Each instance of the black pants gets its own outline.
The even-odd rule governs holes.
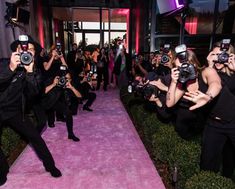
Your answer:
[[[223,153],[222,157],[223,156],[222,160],[223,158],[222,169],[223,167],[222,171],[222,175],[228,178],[230,178],[234,175],[233,174],[235,167],[235,147],[233,146],[231,141],[229,140],[227,140],[224,146]]]
[[[38,156],[42,161],[44,166],[47,170],[51,170],[55,167],[55,163],[53,158],[51,154],[44,141],[37,130],[34,128],[32,123],[29,118],[25,117],[23,122],[23,119],[21,113],[17,114],[19,115],[16,115],[12,118],[4,121],[3,124],[8,126],[28,140],[28,141],[32,146]],[[1,149],[0,150],[0,176],[2,177],[7,175],[8,171],[8,164],[6,159]]]
[[[66,103],[62,101],[58,101],[54,106],[54,107],[48,110],[47,109],[48,123],[50,125],[54,124],[55,120],[55,111],[65,116],[65,118],[67,129],[68,135],[73,135],[73,120],[72,113],[68,106],[67,107]]]
[[[187,108],[180,107],[176,109],[177,114],[176,116],[176,120],[174,124],[175,128],[175,130],[179,135],[182,138],[187,140],[198,134],[202,132],[204,124],[205,124],[204,122],[203,115],[194,111],[194,112],[191,111]]]
[[[104,82],[103,89],[105,90],[107,89],[108,81],[108,68],[104,67],[97,67],[97,89],[101,88],[100,87],[100,85],[102,81],[102,76],[104,80]]]
[[[85,100],[87,100],[87,102],[83,105],[86,106],[90,107],[92,105],[96,98],[96,94],[92,92],[88,92],[83,98]]]
[[[224,128],[227,126],[225,125],[224,124],[225,127],[214,127],[213,125],[209,124],[208,124],[204,130],[203,136],[203,140],[201,158],[201,169],[216,172],[218,172],[220,167],[221,158],[224,146],[227,140],[229,139],[234,147],[235,147],[235,125],[234,128]]]

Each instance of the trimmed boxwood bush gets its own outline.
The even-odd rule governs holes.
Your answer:
[[[169,159],[169,164],[171,172],[173,172],[175,166],[176,166],[178,171],[177,180],[177,184],[178,188],[184,188],[186,182],[188,178],[189,178],[200,171],[199,162],[200,164],[200,154],[201,146],[193,142],[182,141],[184,142],[179,142],[177,146],[174,148],[170,154]]]
[[[188,179],[185,185],[185,189],[235,189],[235,185],[232,181],[232,180],[226,178],[212,172],[202,171],[189,179]]]
[[[177,171],[176,187],[180,189],[196,189],[196,188],[200,189],[221,188],[227,189],[233,188],[235,189],[234,184],[232,181],[222,177],[215,174],[200,172],[199,166],[201,146],[200,148],[201,138],[202,137],[198,136],[194,137],[191,141],[187,141],[179,137],[175,131],[173,125],[169,124],[164,124],[158,120],[155,112],[150,112],[145,109],[144,101],[141,97],[136,97],[132,94],[127,93],[126,89],[122,90],[120,95],[124,105],[132,120],[142,140],[145,145],[147,150],[152,154],[149,155],[155,159],[155,163],[160,163],[161,161],[164,165],[168,164],[168,171],[165,171],[166,175],[163,176],[167,184],[175,180],[171,178],[176,167]],[[205,179],[201,179],[202,176]],[[196,174],[199,175],[192,176]],[[157,164],[154,166],[158,166]]]
[[[15,149],[16,145],[20,143],[22,141],[20,136],[11,129],[7,127],[4,127],[2,133],[1,139],[2,149],[6,157],[8,157],[13,150]]]

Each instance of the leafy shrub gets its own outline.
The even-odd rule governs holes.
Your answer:
[[[177,184],[179,188],[184,188],[184,186],[188,178],[189,178],[196,173],[200,172],[199,162],[200,164],[200,150],[201,148],[199,144],[192,142],[184,141],[180,141],[177,145],[172,151],[170,154],[168,163],[170,168],[170,170],[172,173],[176,166],[178,171],[177,180]]]
[[[221,176],[212,172],[205,171],[201,171],[201,172],[193,176],[189,179],[187,181],[185,185],[185,189],[235,189],[235,185],[231,180]]]
[[[20,136],[16,133],[10,128],[8,127],[4,127],[2,133],[1,137],[2,149],[4,153],[6,156],[7,157],[9,156],[11,152],[15,149],[16,145],[20,143],[22,141]]]

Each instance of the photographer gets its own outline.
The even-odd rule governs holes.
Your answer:
[[[123,45],[120,45],[119,48],[119,53],[117,53],[117,56],[115,60],[114,66],[114,70],[113,70],[115,75],[116,75],[118,82],[117,81],[119,89],[120,88],[128,85],[128,81],[130,80],[131,76],[131,62],[129,54],[126,53],[126,50]]]
[[[166,105],[169,107],[174,107],[177,103],[176,110],[176,115],[175,130],[181,137],[185,139],[189,139],[196,134],[202,130],[202,126],[204,123],[205,118],[204,117],[205,113],[203,114],[204,109],[198,109],[201,107],[209,103],[212,99],[218,95],[221,89],[221,84],[220,79],[218,75],[215,70],[211,68],[205,67],[200,68],[200,64],[194,52],[187,50],[185,45],[179,45],[175,49],[177,56],[174,62],[175,66],[172,70],[171,76],[172,80],[167,93]],[[188,95],[191,95],[191,98],[188,98]]]
[[[38,74],[34,71],[35,63],[34,55],[39,53],[41,49],[40,45],[34,41],[32,38],[25,35],[21,35],[18,40],[14,41],[11,45],[11,49],[13,52],[10,59],[10,63],[8,62],[1,63],[0,74],[0,125],[6,125],[10,127],[21,135],[27,139],[34,149],[38,156],[42,161],[45,168],[53,177],[59,177],[63,174],[55,167],[55,163],[51,154],[44,141],[37,130],[33,126],[33,124],[29,118],[30,117],[25,116],[25,103],[32,100],[39,92],[40,88],[39,89]],[[0,148],[0,185],[2,185],[6,182],[9,169],[6,158]]]
[[[139,75],[143,77],[147,77],[148,73],[152,71],[152,66],[150,62],[149,61],[145,61],[144,59],[144,55],[141,53],[140,52],[137,56],[136,54],[132,62],[132,73],[134,76]]]
[[[230,39],[225,39],[215,44],[212,50],[207,57],[208,65],[216,70],[222,81],[223,88],[221,94],[212,109],[211,117],[209,117],[208,124],[205,130],[203,140],[202,158],[201,167],[203,169],[218,172],[220,167],[220,157],[223,149],[223,176],[231,178],[233,175],[235,164],[235,108],[234,110],[235,102],[235,62],[234,47],[230,43]]]
[[[65,118],[66,125],[68,134],[68,139],[71,139],[76,142],[80,139],[74,135],[73,128],[73,120],[72,113],[70,107],[71,103],[70,98],[70,92],[74,92],[72,93],[79,98],[81,98],[81,95],[71,83],[71,79],[67,79],[68,71],[66,66],[61,66],[60,69],[60,73],[51,80],[46,81],[45,88],[45,95],[43,99],[43,103],[44,107],[47,111],[48,119],[48,126],[50,127],[54,127],[55,116],[54,113],[55,111],[64,116]]]
[[[81,92],[82,96],[82,101],[87,100],[85,104],[83,106],[83,110],[91,112],[92,111],[94,111],[90,108],[91,106],[95,100],[96,98],[96,94],[93,92],[90,91],[95,89],[94,88],[92,84],[92,74],[90,73],[88,73],[87,76],[84,76],[79,85],[77,89]]]
[[[99,90],[101,82],[103,77],[104,81],[103,87],[104,91],[107,91],[108,79],[108,64],[109,62],[107,54],[105,50],[105,48],[101,48],[100,53],[97,58],[97,85],[96,90]]]
[[[52,47],[50,49],[49,56],[46,57],[43,64],[45,71],[45,77],[46,79],[53,78],[58,74],[59,70],[61,65],[63,65],[67,66],[67,64],[64,58],[63,54],[61,50],[61,44],[59,43],[55,44],[57,45],[52,45]]]

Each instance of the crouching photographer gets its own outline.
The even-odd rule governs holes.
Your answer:
[[[189,139],[199,133],[201,133],[202,127],[204,125],[206,113],[202,113],[207,109],[205,105],[212,101],[212,99],[218,95],[221,89],[221,84],[220,79],[218,75],[214,69],[207,67],[200,67],[200,64],[194,52],[187,49],[185,45],[180,45],[175,48],[176,58],[174,62],[175,66],[171,71],[171,83],[168,90],[167,95],[166,104],[169,108],[175,106],[176,110],[176,114],[175,129],[180,136],[185,139]],[[190,99],[187,95],[191,95]],[[205,108],[199,108],[203,106]]]
[[[136,76],[134,81],[129,83],[128,90],[129,93],[133,92],[136,96],[140,96],[144,99],[146,100],[145,103],[145,108],[150,111],[156,112],[159,119],[164,122],[168,122],[171,121],[172,115],[172,113],[170,109],[166,107],[165,103],[166,93],[168,89],[168,87],[161,81],[160,77],[155,74],[154,72],[149,72],[146,78],[144,78],[140,76]]]
[[[77,97],[77,98],[81,98],[81,94],[75,88],[71,83],[71,78],[70,74],[69,74],[66,66],[62,65],[60,67],[60,71],[56,77],[51,79],[47,80],[45,86],[45,94],[43,98],[43,104],[45,109],[46,109],[48,117],[48,126],[50,127],[54,127],[55,117],[54,113],[57,112],[65,117],[66,127],[67,125],[68,138],[76,142],[80,140],[75,135],[73,131],[73,120],[72,113],[70,108],[71,104],[70,97],[71,99],[71,93]]]
[[[93,72],[89,72],[86,76],[83,76],[83,78],[80,82],[77,89],[81,92],[82,96],[82,101],[83,101],[87,100],[86,101],[83,106],[83,110],[85,111],[89,111],[90,112],[94,110],[92,109],[91,108],[91,107],[96,98],[96,94],[97,93],[91,92],[95,90],[92,82]]]
[[[46,170],[54,177],[59,177],[62,175],[59,169],[56,168],[54,160],[51,154],[44,141],[37,130],[33,126],[33,124],[29,117],[25,115],[25,104],[32,100],[36,96],[37,96],[40,90],[38,78],[38,74],[35,70],[35,56],[40,52],[41,48],[39,44],[35,42],[32,38],[26,35],[20,35],[18,40],[14,41],[11,45],[11,49],[13,52],[10,57],[10,61],[1,63],[0,67],[0,125],[6,125],[10,127],[18,133],[27,139],[27,141],[31,144],[39,158],[41,159]],[[9,168],[4,154],[0,148],[0,185],[3,185],[7,180],[7,173],[9,172]]]

